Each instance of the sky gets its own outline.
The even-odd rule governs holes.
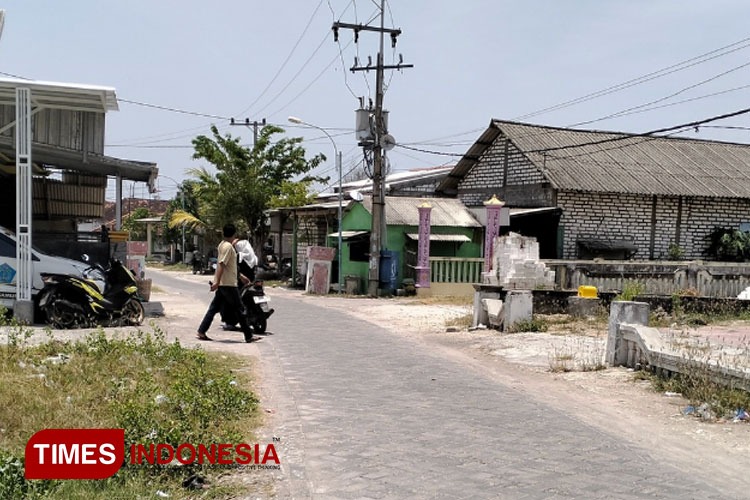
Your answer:
[[[638,133],[711,117],[750,107],[750,38],[749,22],[750,2],[739,0],[464,0],[391,0],[386,2],[385,25],[403,29],[394,52],[415,68],[386,74],[385,106],[390,112],[389,131],[399,144],[387,155],[393,171],[454,164],[494,118],[565,127],[633,108],[637,112],[577,127]],[[120,111],[107,114],[106,155],[157,163],[161,176],[157,198],[172,198],[187,169],[205,165],[192,159],[191,138],[209,132],[210,123],[250,144],[253,130],[229,125],[228,118],[262,120],[281,125],[289,136],[302,137],[309,156],[323,152],[329,159],[314,172],[320,175],[335,175],[333,145],[319,130],[294,126],[286,121],[291,114],[327,130],[344,156],[345,173],[363,158],[353,133],[356,96],[375,97],[375,73],[349,73],[356,55],[363,64],[378,51],[378,35],[362,31],[356,44],[350,31],[341,30],[338,44],[331,33],[332,21],[378,24],[379,0],[292,0],[264,1],[132,0],[127,2],[7,0],[0,8],[6,9],[5,25],[0,43],[0,73],[42,80],[114,86],[117,98],[190,112],[182,113],[120,101]],[[535,113],[731,45],[690,67],[601,96],[545,112]],[[750,143],[750,130],[705,127],[682,136]],[[712,126],[750,127],[750,114],[716,122]],[[125,195],[149,196],[143,184],[125,185]],[[395,54],[386,38],[385,63],[392,63]]]

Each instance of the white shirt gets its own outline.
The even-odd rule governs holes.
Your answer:
[[[252,268],[256,266],[258,262],[257,257],[252,247],[252,246],[248,240],[238,240],[235,245],[235,249],[239,256],[241,261],[243,261]]]

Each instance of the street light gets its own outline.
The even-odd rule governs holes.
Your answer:
[[[342,162],[341,155],[332,136],[323,128],[304,121],[297,117],[289,116],[288,121],[292,123],[302,125],[320,130],[329,138],[333,146],[336,158],[336,164],[338,168],[339,177],[338,200],[338,251],[338,293],[341,294],[343,289],[342,258],[342,196]]]
[[[183,213],[185,209],[185,199],[184,186],[178,182],[174,179],[164,174],[160,174],[161,177],[164,177],[176,183],[179,192],[181,196],[181,202]],[[182,256],[182,261],[184,265],[186,262],[185,239],[185,222],[183,222],[182,227],[182,244],[181,248]]]

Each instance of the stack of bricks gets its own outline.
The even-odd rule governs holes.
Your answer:
[[[545,264],[539,261],[539,245],[535,238],[525,237],[516,233],[510,233],[505,236],[495,238],[493,249],[492,269],[489,273],[485,273],[484,279],[486,283],[497,285],[507,289],[525,289],[552,288],[554,284],[554,271],[548,269]]]

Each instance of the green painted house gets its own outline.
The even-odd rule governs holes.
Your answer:
[[[442,198],[386,197],[387,241],[383,243],[385,249],[398,252],[398,285],[400,288],[405,278],[415,279],[414,267],[416,263],[419,217],[418,206],[426,201],[432,206],[431,219],[430,257],[450,257],[477,258],[482,256],[483,238],[483,227],[459,199]],[[359,277],[359,292],[364,293],[368,277],[370,232],[372,227],[371,197],[365,196],[361,202],[350,201],[342,221],[343,246],[342,251],[342,271],[344,276],[354,275]],[[328,233],[328,246],[337,247],[338,232]]]

